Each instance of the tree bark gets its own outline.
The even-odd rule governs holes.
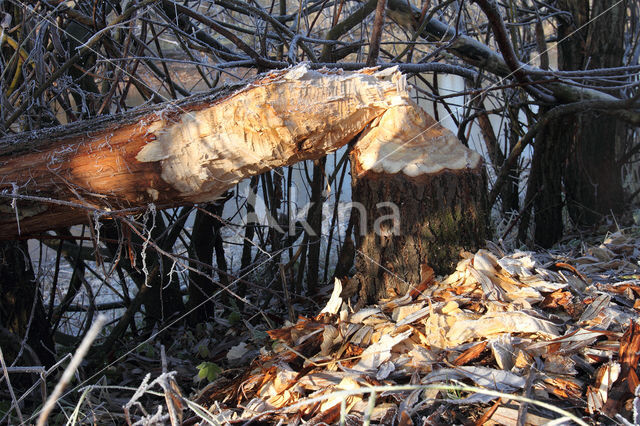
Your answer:
[[[212,200],[244,178],[306,159],[316,159],[344,145],[362,131],[371,121],[393,105],[407,103],[408,97],[403,76],[394,70],[353,72],[333,71],[313,71],[302,65],[295,68],[262,75],[248,84],[232,86],[212,93],[133,112],[15,136],[0,140],[0,196],[4,199],[0,205],[0,238],[14,238],[20,234],[32,234],[55,228],[89,221],[91,217],[106,217],[143,210],[152,202],[159,208]]]
[[[353,192],[357,254],[356,273],[348,288],[359,287],[362,300],[369,302],[403,294],[432,277],[432,273],[444,274],[454,270],[461,250],[474,250],[480,247],[488,236],[486,176],[480,156],[462,145],[453,134],[416,106],[412,108],[400,107],[389,110],[367,130],[355,145],[351,155]]]
[[[321,242],[323,215],[322,217],[323,205],[323,194],[325,187],[325,175],[326,157],[318,160],[314,163],[311,193],[311,204],[308,214],[307,221],[312,230],[308,237],[307,262],[307,289],[309,295],[314,296],[317,290],[320,261]]]
[[[226,261],[224,261],[224,254],[219,252],[222,244],[219,233],[222,225],[219,219],[224,208],[224,203],[216,203],[204,206],[202,210],[197,211],[191,236],[190,257],[205,264],[211,264],[213,260],[214,248],[216,252],[216,265],[221,271],[226,272]],[[192,262],[191,266],[193,270],[189,272],[189,300],[188,304],[189,318],[190,323],[194,325],[214,316],[214,302],[209,299],[220,286],[212,281],[213,273],[208,269],[202,267],[200,263]],[[228,286],[228,277],[223,273],[218,273],[220,283],[224,286]]]
[[[535,228],[534,233],[534,240],[537,245],[549,248],[562,237],[564,229],[563,210],[564,206],[562,181],[563,170],[567,155],[567,144],[561,142],[567,135],[575,133],[575,121],[570,117],[560,117],[542,128],[536,137],[531,171],[524,205],[533,204]],[[523,241],[527,240],[525,230],[528,225],[528,217],[522,220],[522,231],[519,235]]]
[[[620,166],[617,161],[616,152],[617,141],[625,135],[626,127],[617,119],[602,113],[588,112],[573,117],[577,123],[576,132],[565,132],[571,139],[569,156],[565,173],[565,184],[567,191],[567,204],[569,213],[574,222],[580,226],[589,226],[597,223],[604,215],[619,212],[623,205],[623,193]],[[580,65],[576,69],[617,67],[622,65],[624,53],[624,29],[626,9],[626,2],[615,2],[611,0],[602,0],[593,3],[590,17],[599,17],[589,24],[582,61],[571,65]]]
[[[623,202],[623,196],[620,167],[615,156],[616,140],[623,128],[615,118],[602,113],[587,112],[569,115],[553,120],[540,131],[536,137],[530,182],[528,187],[526,204],[529,200],[533,201],[535,229],[533,242],[543,247],[550,247],[562,237],[564,226],[563,211],[565,204],[572,220],[579,226],[588,226],[596,223],[606,214],[619,211]],[[612,5],[613,1],[594,2],[594,10],[589,11],[589,2],[582,0],[562,0],[558,6],[572,15],[572,21],[561,18],[558,27],[558,39],[563,40],[558,46],[558,67],[562,70],[580,70],[586,68],[612,67],[621,65],[623,50],[623,30],[625,5],[620,4],[589,24],[589,30],[576,30],[589,22],[589,16],[595,16]],[[523,221],[520,237],[524,237],[527,221]]]

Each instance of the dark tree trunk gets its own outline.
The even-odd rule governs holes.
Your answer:
[[[46,366],[52,365],[54,361],[54,347],[50,332],[50,325],[47,320],[38,283],[35,278],[30,259],[27,244],[23,242],[0,242],[0,324],[22,341],[27,333],[26,342],[38,357],[40,362]],[[12,363],[20,348],[14,345],[8,346],[3,344],[2,348],[7,362]]]
[[[191,238],[190,257],[205,264],[211,264],[215,248],[216,251],[216,264],[221,271],[226,272],[226,266],[220,233],[222,224],[218,217],[220,217],[224,208],[224,203],[206,205],[202,210],[197,210]],[[214,274],[211,269],[193,261],[190,267],[199,272],[189,271],[189,300],[188,304],[189,320],[192,324],[203,322],[212,317],[214,312],[214,302],[208,299],[221,287],[213,280]],[[226,274],[220,272],[219,277],[221,285],[228,286],[228,278]]]
[[[307,220],[314,233],[309,234],[308,243],[308,255],[307,284],[309,295],[315,295],[318,284],[319,266],[322,225],[323,195],[325,176],[325,172],[326,156],[314,162],[311,200],[312,204],[309,210]]]
[[[125,255],[120,258],[120,263],[135,283],[139,291],[146,287],[145,292],[142,297],[142,304],[144,308],[146,325],[150,328],[157,323],[164,321],[171,316],[184,310],[184,305],[180,291],[178,278],[176,273],[172,271],[173,261],[157,253],[150,245],[143,249],[145,241],[136,233],[131,230],[124,224],[123,231],[127,245]],[[145,238],[149,237],[149,228],[151,240],[157,242],[162,249],[170,251],[177,234],[172,236],[170,240],[161,238],[166,231],[166,227],[161,212],[157,211],[150,214],[146,223]],[[115,221],[105,221],[102,228],[105,235],[113,241],[119,241],[120,231]],[[121,248],[117,243],[105,242],[111,253],[117,253]],[[143,251],[146,255],[143,262]]]
[[[562,237],[564,229],[563,212],[564,205],[563,196],[563,175],[567,157],[567,147],[572,144],[576,129],[576,116],[566,116],[551,122],[540,131],[535,139],[534,152],[525,205],[532,203],[534,218],[534,243],[543,247],[550,247]],[[559,0],[559,6],[572,14],[573,19],[559,18],[558,27],[558,38],[563,41],[558,44],[558,69],[578,69],[582,63],[584,48],[584,41],[581,32],[574,32],[577,27],[588,20],[588,1],[580,0]],[[520,236],[522,240],[526,240],[528,220],[521,221]],[[548,110],[543,108],[539,114],[543,114]]]
[[[361,301],[368,302],[403,294],[431,278],[433,273],[444,274],[454,271],[462,250],[474,250],[480,248],[489,236],[488,228],[486,174],[480,156],[462,145],[453,134],[416,106],[411,110],[401,107],[386,112],[358,141],[351,152],[356,252],[356,274],[349,283],[348,289],[360,288]]]
[[[565,132],[572,140],[565,176],[568,210],[571,217],[578,226],[587,226],[595,224],[605,215],[615,212],[619,212],[623,204],[623,194],[620,168],[616,160],[616,142],[624,135],[625,127],[613,117],[600,113],[587,112],[576,117],[576,132]],[[584,55],[580,64],[576,62],[571,65],[583,65],[572,69],[617,67],[622,65],[624,50],[624,27],[626,8],[626,3],[612,0],[595,0],[589,17],[596,18],[588,26],[589,31],[585,40]]]
[[[194,325],[203,322],[209,317],[213,317],[214,305],[213,301],[206,301],[215,291],[217,288],[213,281],[213,274],[211,270],[195,262],[191,262],[191,266],[194,270],[189,271],[189,285],[188,289],[189,297],[187,308],[189,312],[189,322]],[[190,258],[206,264],[211,264],[213,258],[214,244],[213,228],[215,219],[204,211],[198,210],[195,217],[191,238]],[[212,212],[213,206],[210,205],[203,208],[208,212]]]
[[[535,149],[532,164],[531,175],[525,205],[532,202],[535,216],[535,224],[534,239],[535,243],[543,247],[550,247],[562,237],[564,229],[563,212],[564,203],[563,198],[562,175],[566,158],[567,144],[564,140],[575,128],[575,122],[573,117],[565,117],[555,121],[541,130],[535,140]]]
[[[621,210],[623,197],[620,169],[615,154],[616,141],[621,135],[622,126],[612,117],[597,113],[588,112],[563,117],[551,122],[537,136],[527,199],[533,200],[535,224],[534,241],[540,246],[549,247],[561,238],[563,231],[563,208],[566,203],[570,217],[579,226],[595,225],[604,215]],[[595,17],[613,5],[613,0],[595,1],[593,10],[589,11],[589,2],[584,0],[560,0],[557,7],[570,13],[574,19],[559,18],[558,37],[558,68],[564,70],[621,66],[623,51],[623,31],[625,4],[618,5],[589,24],[588,28],[579,29],[589,21],[590,16]],[[521,228],[520,237],[526,233]],[[526,220],[521,223],[526,228]]]
[[[447,274],[453,271],[460,257],[461,250],[475,250],[482,247],[488,235],[486,205],[486,175],[481,167],[475,170],[449,171],[412,178],[400,173],[391,175],[369,173],[355,177],[353,185],[353,199],[366,207],[366,221],[358,217],[355,222],[356,244],[360,253],[356,254],[356,268],[362,297],[369,302],[397,295],[402,295],[431,276],[430,267],[437,275]],[[398,206],[400,222],[396,223],[391,219],[381,220],[384,216],[392,214],[390,207],[380,206],[380,202],[388,202]],[[398,233],[394,233],[394,224]]]
[[[142,256],[144,248],[136,253],[138,269],[130,272],[130,276],[136,281],[140,289],[143,285],[150,288],[143,297],[143,302],[147,325],[151,326],[157,323],[162,323],[175,314],[182,313],[184,309],[179,280],[176,272],[172,270],[173,260],[156,253],[152,248],[146,247],[147,274],[143,269],[143,263]],[[154,229],[150,231],[152,240],[159,241],[162,247],[161,237],[166,229],[161,212],[154,212],[155,219],[149,218],[147,224],[149,228],[155,223]],[[141,246],[144,247],[144,241],[132,232],[132,240]],[[169,245],[162,248],[170,250]]]

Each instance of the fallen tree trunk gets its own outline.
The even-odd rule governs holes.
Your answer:
[[[168,207],[212,200],[244,178],[303,160],[319,158],[349,142],[373,120],[392,106],[410,103],[403,76],[395,70],[350,72],[334,71],[312,71],[304,65],[260,76],[248,84],[232,86],[210,94],[128,113],[14,136],[0,140],[0,218],[0,238],[8,239],[89,221],[93,218],[132,213],[146,208],[151,203],[158,207]]]

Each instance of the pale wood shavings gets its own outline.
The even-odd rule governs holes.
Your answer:
[[[490,421],[484,424],[489,426],[496,425],[513,426],[517,425],[519,404],[512,406],[508,406],[504,405],[497,408]],[[550,422],[552,418],[536,415],[528,414],[526,420],[526,424],[532,426],[539,426],[544,425]]]
[[[409,384],[434,385],[464,384],[516,395],[527,392],[533,399],[566,409],[589,422],[596,423],[608,419],[599,415],[613,407],[630,419],[634,395],[628,388],[638,382],[638,361],[640,357],[640,327],[637,323],[640,289],[637,273],[637,240],[615,233],[602,243],[573,254],[554,252],[517,252],[498,255],[499,250],[481,250],[474,254],[466,253],[453,274],[435,281],[419,295],[406,295],[352,312],[334,294],[321,317],[302,320],[290,327],[268,333],[292,346],[293,351],[271,352],[254,362],[252,373],[258,379],[245,381],[239,405],[233,407],[236,417],[246,419],[263,412],[262,422],[295,411],[299,417],[286,417],[291,421],[339,422],[341,404],[352,417],[361,420],[369,411],[368,395],[338,396],[335,392],[346,389],[355,391],[373,386]],[[494,401],[491,410],[478,405],[486,424],[517,424],[521,403],[480,393],[456,392],[430,388],[410,391],[390,391],[377,395],[371,419],[379,424],[404,424],[441,413],[461,424],[465,421],[460,407]],[[557,418],[558,414],[527,403],[525,424],[542,424]],[[317,397],[327,398],[294,410],[287,407]],[[230,415],[228,406],[221,405],[220,414]],[[607,269],[615,263],[622,276]],[[232,386],[226,393],[239,394]]]

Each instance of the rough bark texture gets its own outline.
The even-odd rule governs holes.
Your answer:
[[[355,223],[356,247],[356,274],[349,288],[359,287],[362,300],[369,302],[406,293],[408,289],[417,286],[430,277],[434,270],[437,275],[451,272],[455,267],[461,250],[474,250],[480,247],[488,236],[486,177],[483,164],[478,154],[463,146],[451,132],[444,128],[417,106],[410,108],[402,106],[388,110],[366,130],[355,145],[351,155],[352,169],[353,200],[357,207]]]
[[[409,101],[404,77],[396,70],[351,72],[335,71],[313,71],[302,65],[291,69],[266,74],[247,84],[165,105],[101,119],[20,135],[0,140],[0,195],[5,199],[0,205],[0,238],[12,238],[20,233],[32,233],[83,222],[98,209],[101,216],[122,209],[145,209],[149,203],[164,207],[212,200],[244,178],[306,159],[316,159],[349,142],[374,119],[393,105],[405,104]],[[76,204],[76,208],[54,203],[55,199]],[[12,204],[11,196],[22,197]],[[42,199],[28,199],[23,196],[38,196]]]
[[[589,112],[575,116],[577,124],[575,132],[566,132],[567,135],[573,136],[565,176],[565,185],[567,189],[567,202],[569,214],[575,223],[581,226],[588,226],[596,223],[605,215],[620,211],[623,205],[623,196],[620,166],[617,162],[616,151],[617,140],[624,136],[626,129],[621,122],[603,113]],[[580,63],[571,64],[581,66],[574,69],[617,67],[623,65],[624,47],[624,30],[626,3],[612,0],[601,0],[592,3],[591,17],[599,17],[589,24],[589,31],[585,41],[585,52]]]
[[[541,129],[536,138],[536,143],[532,163],[532,167],[525,205],[532,201],[535,215],[535,224],[534,239],[535,243],[543,247],[550,247],[562,237],[564,228],[563,211],[564,202],[563,197],[562,177],[567,154],[567,143],[558,143],[577,132],[576,123],[573,117],[562,117]],[[523,226],[522,241],[526,240]],[[522,224],[528,223],[528,218]]]
[[[616,142],[623,128],[618,120],[603,113],[587,112],[554,119],[536,135],[531,177],[525,202],[533,201],[535,226],[534,242],[543,247],[550,247],[562,237],[564,225],[563,212],[565,204],[572,221],[579,226],[595,225],[604,215],[619,211],[623,204],[623,197],[620,167],[617,163],[615,154]],[[558,3],[559,8],[571,13],[573,20],[559,19],[558,38],[564,41],[558,44],[558,65],[561,70],[579,70],[587,68],[613,67],[621,65],[623,52],[623,29],[625,5],[619,4],[590,23],[588,28],[582,28],[590,19],[613,5],[613,0],[594,2],[594,9],[589,11],[589,2],[582,0],[563,0]],[[525,239],[528,220],[523,220],[519,237]]]
[[[486,180],[484,170],[480,168],[460,171],[448,171],[416,177],[409,177],[403,174],[386,174],[366,173],[354,179],[353,198],[365,205],[367,215],[366,228],[362,229],[360,220],[356,221],[356,244],[360,251],[356,257],[356,278],[359,282],[361,296],[368,301],[405,294],[410,288],[415,287],[430,277],[429,266],[438,274],[445,274],[454,271],[461,250],[475,250],[481,247],[488,237],[486,207]],[[392,220],[387,220],[380,223],[381,232],[372,232],[376,220],[389,213],[389,209],[377,209],[377,204],[382,200],[394,203],[400,207],[399,235],[392,235]]]

